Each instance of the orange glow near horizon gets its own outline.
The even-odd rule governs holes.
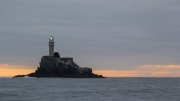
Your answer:
[[[139,76],[137,73],[137,71],[128,71],[114,70],[93,70],[93,73],[100,75],[102,75],[106,77],[130,77]]]
[[[35,71],[35,69],[31,67],[23,66],[10,66],[7,64],[2,64],[4,65],[0,65],[0,76],[3,77],[11,77],[17,75],[23,75],[31,73]]]
[[[144,65],[137,67],[133,69],[127,70],[99,70],[93,69],[93,73],[100,75],[103,75],[105,77],[180,77],[180,65]],[[23,75],[31,73],[35,71],[35,68],[26,66],[13,66],[6,64],[0,64],[0,76],[3,77],[11,77],[17,75]]]
[[[141,66],[140,66],[136,68],[128,70],[94,70],[92,71],[96,74],[99,74],[100,76],[100,74],[106,77],[180,77],[180,65],[143,65]]]

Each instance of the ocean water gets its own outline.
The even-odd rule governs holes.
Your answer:
[[[117,78],[95,79],[89,79],[85,78],[85,79],[62,78],[14,78],[16,79],[8,78],[0,78],[0,101],[180,101],[180,78]]]

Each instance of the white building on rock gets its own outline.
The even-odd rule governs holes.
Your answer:
[[[49,56],[54,56],[54,45],[55,41],[54,43],[54,38],[51,36],[49,39]]]
[[[61,57],[60,59],[60,56],[58,52],[56,52],[54,53],[54,42],[55,44],[54,39],[52,36],[49,38],[49,56],[45,56],[45,57],[49,57],[50,55],[50,57],[54,57],[55,56],[53,55],[57,53],[59,56],[60,60],[66,62],[66,63],[70,63],[73,62],[73,58],[71,57]]]

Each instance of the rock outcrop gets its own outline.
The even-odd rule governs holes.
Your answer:
[[[83,67],[85,68],[80,67],[75,63],[74,62],[72,59],[68,61],[68,57],[67,59],[63,58],[62,61],[58,53],[55,53],[54,56],[44,56],[41,58],[40,67],[37,67],[37,70],[33,73],[32,73],[25,75],[18,75],[13,77],[21,77],[25,76],[34,77],[54,77],[71,78],[105,78],[101,75],[99,75],[92,73],[92,69],[91,68]]]

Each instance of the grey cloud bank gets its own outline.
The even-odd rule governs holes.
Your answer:
[[[180,13],[179,0],[151,0],[147,1],[141,0],[88,0],[87,1],[81,0],[60,0],[62,1],[54,0],[47,0],[39,1],[41,0],[22,1],[20,0],[14,1],[0,0],[0,47],[0,63],[16,64],[21,65],[38,66],[39,59],[44,55],[48,55],[48,39],[52,34],[55,39],[55,51],[57,51],[63,56],[71,56],[75,58],[75,62],[82,66],[88,66],[97,69],[130,69],[142,65],[149,64],[153,65],[160,64],[164,65],[169,64],[180,64],[180,54],[178,54],[180,50],[179,37],[180,39]]]

